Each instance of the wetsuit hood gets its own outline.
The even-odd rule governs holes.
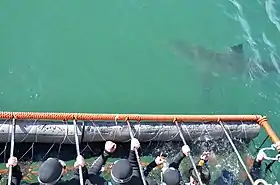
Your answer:
[[[133,171],[132,167],[130,163],[127,159],[121,159],[114,163],[111,170],[111,183],[114,185],[126,185],[130,184],[133,175]]]
[[[63,170],[65,167],[66,166],[64,162],[58,159],[54,158],[49,158],[39,167],[38,174],[38,182],[41,184],[49,185],[53,185],[57,183],[61,178],[63,174]]]
[[[162,178],[162,182],[164,182],[164,184],[169,185],[179,185],[181,180],[181,178],[180,174],[178,170],[173,168],[170,168],[166,169],[163,173]]]

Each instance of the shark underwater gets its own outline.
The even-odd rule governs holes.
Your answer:
[[[198,45],[190,45],[186,42],[182,40],[171,41],[172,50],[177,54],[179,54],[189,58],[196,63],[191,65],[195,66],[205,75],[219,76],[220,73],[225,73],[232,76],[237,77],[237,78],[247,74],[252,75],[252,74],[256,75],[257,73],[262,74],[267,73],[265,74],[274,73],[279,73],[278,69],[272,62],[266,61],[262,61],[255,63],[246,58],[244,52],[243,48],[243,44],[234,45],[228,48],[229,50],[225,52],[217,52],[211,49],[206,48]]]
[[[238,80],[238,83],[244,81],[245,86],[246,85],[253,80],[257,79],[261,79],[265,76],[269,74],[280,74],[277,66],[276,68],[272,61],[253,61],[249,58],[246,58],[243,48],[243,44],[239,44],[229,47],[227,51],[221,52],[217,52],[212,49],[197,45],[191,45],[183,40],[177,40],[170,43],[174,54],[180,55],[186,58],[190,59],[187,64],[189,68],[194,68],[194,70],[197,74],[197,80],[200,81],[201,91],[201,101],[211,103],[216,100],[212,95],[212,90],[216,89],[220,89],[221,96],[227,96],[226,92],[228,88],[229,80]],[[235,108],[238,110],[238,107]],[[279,62],[278,66],[280,66]]]

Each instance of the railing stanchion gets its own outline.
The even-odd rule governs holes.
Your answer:
[[[77,125],[76,120],[73,120],[74,128],[75,142],[76,146],[77,156],[80,155],[79,140],[78,141],[77,129]],[[80,185],[81,185],[85,184],[83,182],[83,175],[82,168],[83,167],[79,166],[79,173],[80,179],[79,177],[80,181]]]
[[[191,154],[190,155],[190,152],[188,156],[191,162],[196,174],[198,178],[199,183],[202,185],[203,185],[203,184],[198,171],[196,167],[196,165],[193,158]],[[179,126],[177,121],[175,119],[174,123],[175,123],[178,130],[180,136],[182,140],[184,145],[188,145],[187,144],[183,135],[182,130],[181,132],[181,127]]]
[[[13,157],[14,153],[14,146],[15,130],[15,118],[13,118],[11,128],[10,126],[11,139],[11,143],[10,154],[10,158]],[[11,185],[12,173],[12,166],[9,166],[8,182],[8,185]]]

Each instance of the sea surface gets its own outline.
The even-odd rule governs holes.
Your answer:
[[[70,0],[50,1],[13,1],[1,0],[0,5],[0,111],[29,111],[119,113],[180,114],[259,114],[268,116],[271,125],[279,137],[280,101],[280,49],[280,3],[275,0],[214,0],[210,1],[194,0],[167,0],[95,1],[91,0],[79,1]],[[215,53],[227,54],[230,47],[239,44],[243,44],[245,60],[233,62],[229,66],[216,62]],[[202,48],[212,49],[210,55],[204,52],[206,59],[196,60],[190,57],[187,45],[197,46],[195,52]],[[276,176],[280,179],[280,165],[276,162],[273,167]],[[258,146],[266,136],[262,131],[255,142]],[[268,140],[264,146],[268,146],[272,143]],[[173,43],[183,43],[178,45]]]

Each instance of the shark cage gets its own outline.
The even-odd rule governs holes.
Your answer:
[[[104,148],[104,142],[110,140],[117,143],[117,150],[107,162],[102,169],[102,174],[108,181],[110,177],[110,168],[113,162],[119,158],[127,157],[129,149],[129,142],[133,136],[141,142],[141,148],[138,154],[138,164],[143,167],[153,160],[158,154],[163,152],[168,158],[175,156],[184,144],[188,144],[191,149],[190,156],[183,160],[180,166],[180,171],[184,181],[189,168],[193,166],[196,170],[195,164],[202,152],[205,151],[210,151],[209,167],[211,172],[212,179],[220,174],[222,169],[226,168],[231,170],[241,182],[246,178],[250,180],[252,184],[273,184],[278,181],[274,174],[278,170],[273,170],[273,164],[280,161],[280,154],[275,157],[266,157],[265,178],[254,181],[249,172],[255,154],[251,154],[260,150],[275,150],[274,144],[280,141],[279,139],[267,121],[266,117],[258,115],[156,115],[134,114],[100,114],[78,113],[49,113],[27,112],[0,112],[0,148],[1,162],[0,171],[2,184],[10,183],[12,171],[11,169],[6,168],[5,164],[10,156],[17,157],[23,173],[23,181],[30,183],[37,181],[37,176],[38,166],[45,160],[50,157],[56,157],[67,162],[67,173],[63,177],[64,180],[70,178],[73,171],[73,162],[79,153],[84,156],[88,165],[92,164],[95,158],[100,155]],[[262,127],[268,136],[259,147],[255,147],[254,139],[258,137]],[[160,179],[159,171],[161,167],[159,166],[154,169],[150,175],[155,179]],[[263,148],[263,146],[268,140],[269,137],[271,139],[270,148]]]

